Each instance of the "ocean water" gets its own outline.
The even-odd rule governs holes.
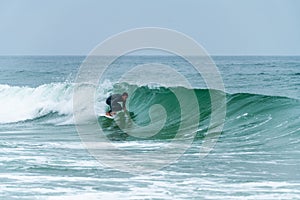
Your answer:
[[[211,152],[204,158],[199,157],[199,151],[204,142],[211,117],[211,99],[205,83],[185,61],[177,57],[169,56],[126,56],[113,63],[112,70],[106,72],[105,78],[94,87],[97,91],[96,95],[95,112],[104,113],[106,97],[115,92],[134,91],[130,96],[127,107],[132,114],[132,121],[141,126],[146,126],[153,121],[149,115],[150,107],[158,104],[164,107],[167,117],[159,133],[148,138],[139,138],[128,135],[116,121],[100,117],[95,121],[84,119],[81,124],[100,124],[106,136],[113,145],[125,151],[147,153],[168,146],[170,141],[176,140],[175,136],[181,121],[190,121],[196,105],[185,105],[190,113],[190,117],[181,117],[180,104],[173,92],[194,92],[200,109],[199,125],[191,143],[185,152],[177,160],[149,173],[142,169],[137,173],[128,173],[103,164],[100,158],[96,159],[86,148],[82,142],[74,123],[73,102],[74,81],[80,66],[85,57],[81,56],[1,56],[0,63],[0,199],[156,199],[300,199],[300,57],[263,56],[217,56],[213,58],[222,76],[226,94],[226,116],[223,130]],[[149,63],[159,63],[171,66],[185,76],[194,89],[185,88],[173,82],[171,86],[145,85],[139,83],[118,82],[118,78],[131,67]],[[123,157],[111,157],[111,161],[122,162],[127,165]],[[160,116],[156,116],[157,122],[163,121]],[[146,163],[149,158],[145,157],[140,161]],[[166,152],[165,157],[171,156],[172,152]],[[218,95],[225,95],[219,91],[213,91]],[[189,133],[191,127],[186,127],[185,132]],[[81,85],[84,90],[90,85]],[[163,78],[158,70],[157,77]],[[103,159],[109,157],[103,154]]]

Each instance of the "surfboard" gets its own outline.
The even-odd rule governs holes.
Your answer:
[[[101,114],[98,116],[103,117],[105,117],[109,119],[114,119],[114,116],[110,116],[105,114]]]
[[[117,112],[115,115],[111,116],[105,114],[107,113],[100,114],[99,117],[104,117],[110,119],[117,119],[115,118],[119,119],[118,118],[123,116],[124,118],[125,113],[124,111],[121,111]],[[133,112],[127,112],[127,116],[128,115],[132,118],[136,117],[135,116]]]

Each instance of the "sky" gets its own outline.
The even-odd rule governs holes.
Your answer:
[[[108,1],[90,0],[51,0],[47,1],[33,0],[0,0],[0,55],[86,55],[98,44],[109,37],[125,30],[144,27],[159,27],[173,29],[191,37],[204,47],[210,55],[300,55],[300,1],[296,0],[153,0],[149,1],[135,0],[112,0]]]

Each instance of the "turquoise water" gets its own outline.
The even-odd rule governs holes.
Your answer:
[[[300,199],[300,193],[300,153],[300,57],[220,57],[212,57],[221,72],[226,91],[227,112],[223,131],[214,148],[203,160],[199,158],[199,149],[203,143],[211,115],[209,94],[204,82],[195,73],[185,61],[179,58],[170,56],[134,56],[124,57],[112,64],[115,70],[108,71],[104,82],[98,83],[95,110],[103,113],[105,99],[110,93],[128,90],[134,90],[127,107],[134,113],[133,121],[142,126],[150,124],[149,110],[152,105],[161,104],[167,112],[167,118],[163,128],[158,134],[146,139],[136,138],[126,134],[115,121],[99,117],[99,122],[108,138],[118,147],[134,152],[149,152],[166,146],[174,138],[180,122],[190,118],[180,118],[180,106],[172,91],[181,91],[186,92],[191,89],[182,88],[174,83],[172,87],[146,86],[138,84],[116,83],[119,76],[133,66],[153,62],[172,66],[183,74],[192,84],[201,112],[198,130],[192,144],[182,156],[175,162],[149,174],[142,171],[138,174],[123,172],[104,165],[93,157],[85,148],[78,135],[73,119],[72,96],[76,74],[84,57],[74,56],[59,56],[14,57],[0,57],[0,146],[2,150],[0,156],[0,199],[69,199],[109,199],[146,199]],[[195,105],[186,105],[192,113]],[[87,123],[96,123],[88,120]]]

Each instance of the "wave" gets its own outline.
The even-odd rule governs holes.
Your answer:
[[[300,130],[300,101],[296,99],[292,99],[287,97],[262,95],[258,94],[241,93],[235,94],[226,94],[227,104],[227,110],[224,129],[224,132],[234,135],[246,134],[248,138],[252,133],[255,134],[263,132],[270,136],[281,137],[278,135],[287,133],[294,134]],[[211,103],[210,92],[212,92],[221,97],[223,93],[219,91],[211,91],[204,89],[193,89],[197,98],[197,105],[190,104],[186,105],[190,114],[186,116],[181,116],[180,104],[173,92],[175,91],[179,92],[191,89],[179,87],[168,88],[162,87],[152,88],[148,86],[135,86],[126,84],[121,87],[134,92],[129,105],[130,110],[137,115],[133,119],[138,125],[147,126],[151,121],[149,114],[151,106],[158,104],[162,105],[166,109],[167,117],[164,128],[153,138],[161,139],[172,138],[175,136],[181,122],[185,120],[192,120],[196,109],[199,105],[200,113],[200,118],[197,137],[202,138],[206,135],[211,118]],[[107,133],[122,133],[117,124],[111,123],[106,119],[102,119],[107,128]],[[161,120],[158,116],[158,121]]]
[[[177,131],[182,120],[192,120],[197,106],[200,108],[200,121],[198,129],[198,137],[202,137],[207,130],[211,115],[210,104],[210,92],[206,89],[189,89],[181,87],[172,87],[144,86],[130,85],[126,83],[113,84],[107,81],[97,86],[83,84],[80,86],[83,90],[87,87],[97,87],[95,110],[96,113],[104,113],[105,105],[105,99],[112,93],[120,93],[125,91],[129,91],[130,97],[128,103],[128,108],[134,115],[133,119],[135,123],[141,126],[146,126],[150,123],[157,123],[162,120],[158,114],[155,121],[151,120],[149,112],[153,106],[158,104],[164,107],[167,114],[165,124],[158,137],[161,138],[172,138]],[[4,85],[0,85],[0,124],[27,122],[34,123],[48,123],[56,125],[74,124],[73,117],[73,95],[74,83],[69,83],[54,83],[42,85],[35,88]],[[299,131],[300,117],[300,104],[299,100],[284,97],[242,93],[235,94],[226,94],[227,102],[227,110],[224,131],[235,134],[262,132],[272,130],[269,134],[292,133]],[[197,98],[197,105],[189,104],[185,105],[191,115],[181,116],[181,106],[174,92],[181,92],[194,91]],[[104,129],[111,133],[121,131],[116,124],[112,125],[107,119],[100,118],[100,123],[108,125]],[[220,91],[214,91],[216,94],[223,95]]]

